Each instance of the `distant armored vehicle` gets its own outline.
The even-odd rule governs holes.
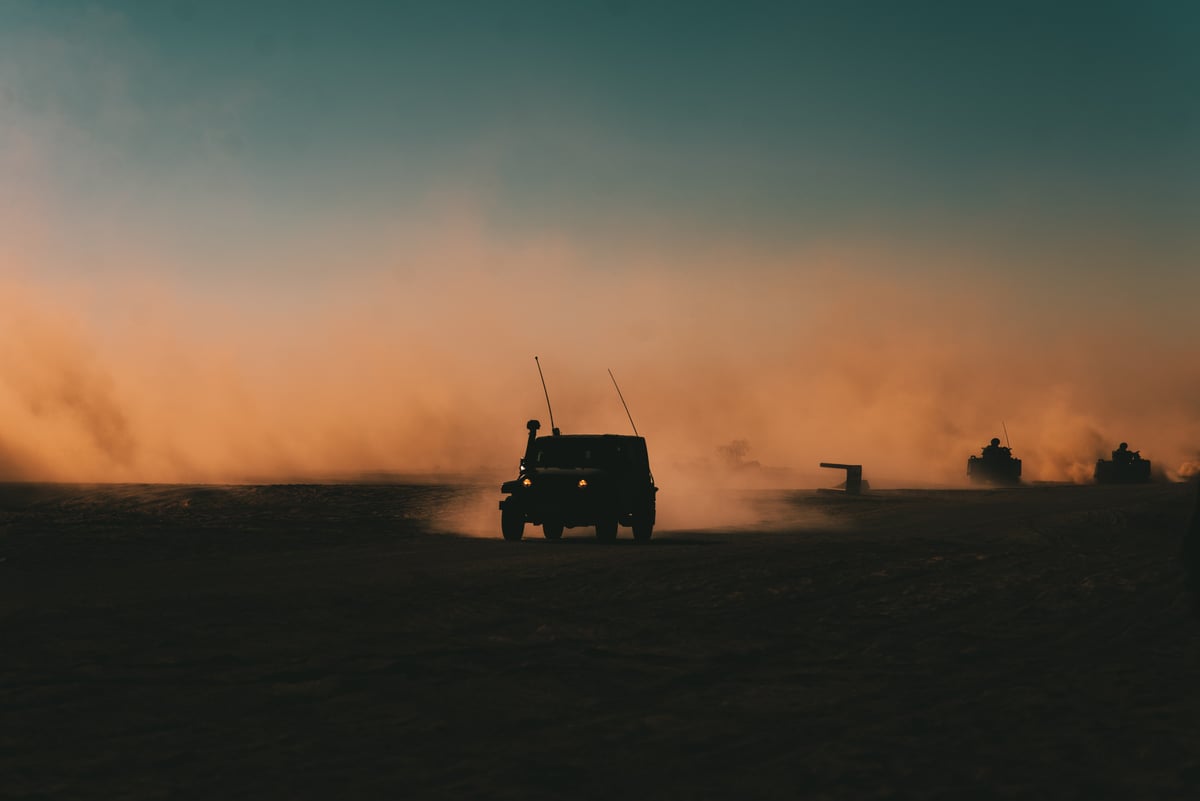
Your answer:
[[[650,540],[655,520],[655,495],[658,490],[650,470],[645,439],[639,436],[603,434],[595,435],[561,435],[555,428],[552,435],[538,437],[539,421],[531,420],[526,424],[529,432],[525,456],[520,462],[518,478],[502,483],[501,491],[509,496],[500,501],[502,535],[507,540],[521,540],[526,523],[541,525],[546,539],[561,539],[564,527],[595,526],[596,537],[601,540],[615,540],[619,525],[631,527],[635,540]]]
[[[1020,483],[1021,469],[1021,460],[1012,457],[1010,447],[1001,447],[999,438],[993,438],[988,446],[983,447],[981,456],[970,456],[967,465],[967,473],[969,480],[973,483],[1000,484],[1016,485]]]
[[[1097,483],[1144,483],[1151,480],[1151,461],[1140,457],[1140,451],[1129,451],[1127,443],[1121,442],[1117,450],[1112,451],[1112,460],[1097,460],[1094,472],[1094,478]]]

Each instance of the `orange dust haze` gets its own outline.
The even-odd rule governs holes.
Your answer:
[[[384,242],[345,246],[340,261],[226,270],[210,282],[172,273],[145,253],[131,253],[121,270],[45,269],[45,253],[9,246],[0,269],[0,478],[7,480],[190,482],[315,479],[373,472],[503,474],[514,470],[531,416],[549,423],[533,357],[541,356],[558,426],[566,432],[628,431],[629,425],[606,371],[614,370],[640,431],[649,440],[653,467],[665,493],[700,474],[794,486],[833,485],[839,478],[816,467],[819,461],[861,462],[876,487],[962,483],[966,458],[1006,426],[1028,480],[1085,481],[1095,460],[1125,440],[1173,478],[1200,457],[1200,366],[1194,333],[1176,330],[1147,309],[1112,324],[1119,302],[1072,303],[1073,292],[1045,284],[1037,299],[986,272],[954,269],[959,255],[828,247],[780,254],[738,247],[675,252],[627,247],[610,261],[558,239],[516,242],[490,238],[469,225]]]

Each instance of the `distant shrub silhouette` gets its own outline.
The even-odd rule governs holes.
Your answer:
[[[735,469],[756,468],[761,466],[757,460],[748,460],[747,457],[750,451],[750,445],[747,439],[736,439],[725,445],[719,446],[717,450],[727,468]]]

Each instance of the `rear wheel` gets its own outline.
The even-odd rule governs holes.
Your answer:
[[[603,541],[611,541],[616,540],[618,524],[616,518],[603,519],[598,521],[595,526],[597,539]]]
[[[523,536],[525,524],[524,515],[516,509],[505,508],[502,512],[501,523],[502,533],[505,540],[514,541],[521,540]]]
[[[562,536],[564,527],[562,523],[543,522],[543,527],[542,525],[544,537],[549,540],[559,540]]]

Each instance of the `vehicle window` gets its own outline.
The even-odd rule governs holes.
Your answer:
[[[598,445],[593,442],[573,442],[565,439],[540,443],[535,451],[534,464],[539,467],[565,468],[586,467],[603,467],[625,459],[625,455],[620,447]]]

